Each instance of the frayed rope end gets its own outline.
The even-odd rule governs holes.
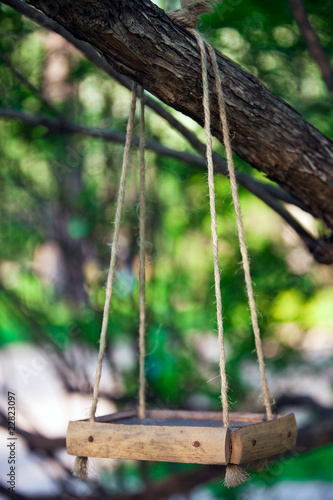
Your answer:
[[[77,456],[75,459],[73,470],[73,474],[77,477],[83,479],[87,479],[88,477],[88,458],[86,457]]]
[[[243,469],[237,465],[232,464],[228,464],[226,470],[226,472],[224,481],[224,485],[228,488],[232,488],[240,485],[248,481],[250,477],[248,473],[243,470],[245,469]]]

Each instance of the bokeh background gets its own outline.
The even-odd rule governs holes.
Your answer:
[[[124,133],[129,109],[130,93],[84,57],[63,38],[36,25],[12,9],[0,3],[0,108],[19,112],[17,120],[0,115],[0,294],[1,472],[7,469],[7,390],[16,393],[18,452],[17,492],[25,498],[164,498],[162,489],[151,497],[141,495],[156,483],[175,483],[171,499],[199,499],[332,498],[332,432],[307,449],[301,446],[283,460],[273,463],[270,472],[252,473],[250,483],[228,492],[217,475],[196,482],[202,468],[191,465],[92,460],[90,482],[79,481],[70,474],[74,459],[65,453],[66,422],[88,416],[100,330],[123,144],[79,134],[65,134],[47,129],[41,120],[34,125],[25,122],[22,113],[57,119],[63,116],[77,124]],[[148,405],[164,408],[219,409],[219,384],[207,178],[203,169],[147,150],[147,253],[147,353],[146,365]],[[297,236],[270,208],[241,187],[240,192],[270,386],[279,411],[295,411],[300,428],[308,425],[314,433],[333,418],[333,298],[333,267],[315,263]],[[211,14],[202,17],[199,28],[214,46],[254,75],[328,137],[333,138],[332,98],[299,32],[288,2],[227,0]],[[139,185],[138,152],[134,147],[128,179],[115,285],[108,331],[108,347],[103,369],[99,414],[136,407],[138,390],[138,207]],[[230,399],[234,410],[262,411],[259,382],[228,179],[216,175],[217,205]],[[333,64],[333,8],[331,0],[305,2],[311,22]],[[146,112],[147,136],[174,150],[194,152],[183,137],[150,109]],[[290,207],[295,217],[315,236],[325,233],[325,228],[308,214]],[[168,110],[203,140],[203,130],[188,118]],[[266,182],[263,175],[235,157],[237,169]],[[4,475],[0,476],[2,498],[19,498],[7,492]],[[158,5],[167,10],[178,6],[177,2],[159,0]],[[223,147],[215,141],[215,150],[223,155]],[[190,483],[184,493],[185,475]]]

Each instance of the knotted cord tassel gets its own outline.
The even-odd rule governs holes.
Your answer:
[[[234,464],[228,464],[226,468],[225,478],[224,481],[224,485],[228,488],[233,488],[242,484],[243,484],[248,481],[250,477],[248,473],[243,469],[239,466]]]
[[[77,456],[75,459],[73,470],[73,474],[77,477],[83,479],[87,479],[88,477],[88,458],[86,457]]]

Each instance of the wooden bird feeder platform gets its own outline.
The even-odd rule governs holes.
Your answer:
[[[120,458],[138,460],[159,461],[204,464],[241,464],[279,454],[291,449],[295,446],[297,434],[296,420],[294,414],[274,416],[273,420],[267,421],[266,415],[249,413],[230,413],[231,429],[224,428],[220,412],[179,411],[157,409],[146,411],[146,419],[140,420],[135,411],[127,411],[101,417],[92,422],[86,420],[69,422],[67,437],[67,450],[69,454],[83,457]]]

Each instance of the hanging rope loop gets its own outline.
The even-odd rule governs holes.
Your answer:
[[[126,137],[123,158],[122,168],[116,207],[116,212],[114,224],[114,232],[111,252],[110,263],[107,280],[106,291],[106,297],[104,306],[102,326],[100,338],[100,342],[93,394],[93,399],[90,414],[90,421],[94,421],[97,407],[102,367],[102,363],[106,346],[106,335],[109,315],[109,311],[113,288],[116,265],[116,258],[118,247],[122,211],[125,194],[126,178],[129,162],[132,139],[137,96],[137,84],[133,85],[132,98],[130,112],[126,132]]]
[[[223,94],[222,82],[214,49],[206,42],[214,73],[215,85],[219,108],[220,120],[227,159],[227,163],[231,186],[233,203],[235,212],[240,249],[242,257],[242,263],[244,274],[248,299],[251,315],[252,326],[255,340],[256,351],[260,370],[267,420],[272,420],[273,417],[271,407],[269,391],[265,369],[265,365],[257,312],[250,270],[250,265],[241,210],[232,152],[229,129],[226,112],[225,100]]]
[[[132,98],[130,112],[126,132],[126,138],[124,150],[120,182],[116,206],[116,212],[115,216],[113,241],[111,251],[110,263],[107,280],[106,289],[106,297],[104,306],[102,326],[100,337],[100,342],[98,356],[93,393],[92,403],[90,413],[90,421],[94,422],[97,407],[102,369],[102,363],[106,347],[106,336],[108,323],[110,302],[111,302],[116,265],[116,258],[119,239],[122,210],[125,195],[126,175],[128,169],[132,139],[137,96],[137,84],[133,85]],[[74,474],[85,479],[87,476],[88,461],[86,457],[76,457],[74,468]]]
[[[195,26],[192,16],[196,15],[196,22],[199,15],[210,10],[212,2],[203,0],[181,0],[181,10],[168,14],[173,18],[185,26],[195,37],[200,50],[202,72],[204,120],[207,144],[206,154],[210,195],[210,205],[212,222],[211,226],[212,230],[215,286],[217,305],[219,310],[218,297],[221,293],[217,290],[220,280],[220,276],[218,260],[218,249],[216,225],[215,198],[213,175],[212,145],[211,130],[206,47],[209,54],[214,73],[215,87],[218,102],[222,134],[226,151],[228,169],[237,224],[237,228],[245,280],[257,355],[261,377],[266,412],[268,421],[273,418],[267,380],[257,312],[251,277],[249,260],[240,205],[231,144],[221,77],[217,62],[215,51],[194,28]],[[219,340],[220,346],[224,352],[223,340],[223,323],[219,328]],[[220,361],[220,372],[225,369],[221,366],[225,364],[223,351]],[[223,382],[224,377],[221,372],[222,393],[228,384]],[[217,312],[219,326],[219,312]],[[222,394],[222,401],[226,398]]]
[[[200,34],[195,30],[190,29],[195,37],[200,48],[202,72],[203,92],[204,125],[206,137],[206,155],[208,175],[209,196],[211,219],[211,227],[213,251],[214,271],[216,306],[218,333],[218,338],[220,354],[221,399],[222,403],[222,413],[224,426],[229,429],[230,425],[228,395],[228,385],[226,373],[226,363],[224,341],[223,319],[222,308],[222,300],[220,282],[220,271],[218,251],[218,243],[217,224],[215,200],[214,171],[212,149],[211,120],[210,113],[209,93],[207,69],[207,56],[204,42]]]

